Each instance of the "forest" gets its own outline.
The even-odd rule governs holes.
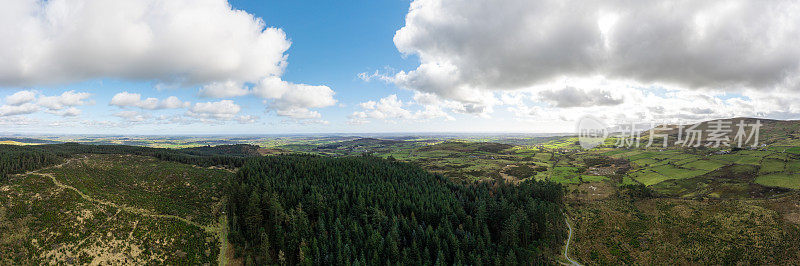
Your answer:
[[[64,159],[76,154],[125,154],[149,156],[162,160],[204,166],[219,166],[233,168],[242,166],[246,160],[239,151],[249,147],[238,145],[223,145],[205,148],[200,151],[188,149],[179,150],[120,145],[88,145],[73,143],[34,145],[27,146],[7,145],[0,144],[0,181],[4,180],[9,174],[17,174],[61,163]],[[233,156],[225,153],[233,151]]]
[[[382,264],[476,264],[551,264],[567,235],[562,211],[564,191],[560,184],[531,180],[515,185],[498,182],[459,183],[421,169],[415,165],[368,156],[335,158],[306,155],[285,155],[250,159],[230,182],[229,217],[229,239],[247,265],[260,264],[373,265]]]
[[[0,181],[4,181],[8,175],[22,173],[62,162],[63,158],[51,152],[47,151],[27,148],[26,146],[4,145],[0,145]]]

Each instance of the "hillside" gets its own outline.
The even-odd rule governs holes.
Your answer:
[[[223,182],[232,174],[227,171],[200,168],[184,164],[158,160],[152,157],[129,155],[81,155],[67,159],[65,163],[33,172],[15,175],[0,184],[0,249],[0,264],[7,265],[40,264],[208,264],[217,262],[221,253],[221,237],[224,229],[219,222]]]
[[[704,145],[708,142],[709,137],[708,132],[717,128],[717,123],[725,124],[732,132],[728,134],[731,143],[735,143],[734,139],[739,130],[739,124],[743,122],[745,126],[744,133],[750,134],[752,125],[759,121],[761,125],[759,133],[758,142],[759,146],[763,145],[770,146],[800,146],[800,120],[776,120],[759,118],[737,117],[738,118],[721,119],[705,121],[695,124],[688,124],[684,126],[683,138],[686,138],[687,134],[686,130],[693,127],[704,132],[699,141]],[[655,134],[665,134],[669,135],[670,143],[674,142],[677,138],[679,132],[678,125],[665,125],[666,130],[658,128]],[[743,147],[748,147],[753,145],[755,141],[754,138],[749,141],[743,141]],[[642,139],[647,140],[650,134],[650,130],[646,130],[641,133]],[[660,145],[662,137],[658,136],[654,138]]]
[[[230,156],[244,157],[253,156],[257,156],[261,155],[259,151],[260,147],[255,145],[243,144],[235,144],[233,145],[224,145],[212,146],[208,145],[204,146],[180,149],[179,151],[189,154],[194,155],[200,155],[211,156],[215,155]]]

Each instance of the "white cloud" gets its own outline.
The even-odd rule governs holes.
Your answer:
[[[16,106],[34,101],[36,98],[36,93],[32,91],[28,90],[23,90],[15,93],[6,97],[5,100],[6,104],[14,106]]]
[[[439,99],[432,95],[420,94],[415,95],[415,102],[411,103],[405,103],[394,94],[375,101],[369,101],[358,104],[362,111],[357,111],[351,114],[348,123],[357,125],[368,123],[370,119],[377,119],[389,122],[397,122],[401,120],[427,120],[437,118],[454,119],[441,108],[442,103]],[[412,111],[403,106],[421,105],[422,109]]]
[[[40,96],[37,101],[37,104],[40,106],[45,107],[51,110],[60,110],[68,107],[84,105],[88,104],[88,102],[84,102],[91,96],[91,93],[70,91],[67,91],[57,96]]]
[[[92,103],[88,99],[91,95],[90,93],[70,91],[66,91],[60,95],[52,96],[41,95],[36,92],[23,90],[6,97],[6,104],[0,106],[0,116],[8,116],[30,114],[35,113],[42,109],[51,114],[63,116],[76,116],[82,112],[74,107]]]
[[[171,96],[163,100],[160,100],[156,98],[147,98],[142,100],[140,94],[136,93],[121,92],[113,96],[109,104],[109,105],[121,107],[137,107],[149,110],[169,109],[182,108],[188,108],[191,104],[188,102],[184,102],[174,96]]]
[[[70,107],[60,110],[49,110],[46,112],[53,114],[66,117],[74,117],[79,115],[83,112],[79,109],[74,107]]]
[[[800,4],[793,1],[758,1],[752,0],[687,2],[621,1],[539,1],[511,0],[500,3],[486,0],[417,0],[411,3],[405,26],[396,33],[394,41],[399,51],[407,55],[418,55],[421,62],[417,69],[388,76],[398,86],[416,91],[432,93],[444,98],[470,104],[476,108],[493,106],[485,100],[487,91],[523,90],[542,85],[551,85],[564,78],[597,76],[639,84],[710,90],[778,90],[782,88],[796,92],[800,87],[800,20]],[[572,84],[557,84],[546,89],[563,88]],[[602,101],[593,104],[609,104]]]
[[[303,84],[297,84],[285,81],[275,76],[271,76],[262,79],[250,88],[244,87],[242,83],[233,81],[214,83],[207,85],[201,90],[200,95],[208,97],[221,98],[242,96],[251,94],[269,100],[269,109],[276,111],[276,115],[288,117],[294,119],[309,119],[322,117],[319,112],[310,110],[307,108],[320,108],[332,106],[336,104],[334,97],[334,91],[326,86],[318,86]]]
[[[572,87],[566,87],[561,89],[543,91],[539,93],[543,100],[551,103],[557,107],[577,107],[600,106],[609,106],[618,105],[622,103],[624,99],[613,96],[611,92],[603,90],[593,89],[595,90],[583,90]]]
[[[0,125],[15,126],[20,126],[37,124],[40,122],[39,120],[26,117],[22,116],[14,116],[6,117],[0,116]],[[3,108],[1,107],[0,107],[1,110]]]
[[[220,98],[235,97],[242,96],[250,94],[250,92],[241,82],[228,80],[230,81],[218,82],[213,82],[204,86],[200,91],[200,95],[207,97]]]
[[[261,80],[253,89],[252,93],[259,97],[273,100],[269,108],[275,110],[278,115],[298,119],[320,118],[319,112],[307,110],[309,108],[320,108],[332,106],[336,104],[334,97],[334,91],[326,86],[317,86],[302,84],[296,84],[284,81],[274,77],[270,77]]]
[[[137,112],[139,111],[121,111],[114,114],[113,115],[124,119],[129,122],[141,122],[146,120],[150,117],[148,114]]]
[[[393,94],[381,99],[377,102],[373,101],[369,101],[359,104],[360,107],[367,110],[366,117],[381,119],[391,119],[389,118],[406,119],[411,118],[412,116],[411,112],[403,108],[403,102],[398,99],[396,95]]]
[[[292,83],[281,80],[287,61],[287,51],[291,44],[283,30],[266,26],[264,21],[242,10],[234,10],[226,0],[125,0],[113,1],[91,0],[24,0],[5,3],[0,11],[0,87],[11,87],[69,83],[102,78],[111,78],[142,81],[156,81],[159,87],[201,86],[200,96],[224,98],[254,94],[274,101],[276,111],[302,108],[317,108],[333,105],[333,91],[328,87]],[[148,98],[137,106],[148,109],[161,107],[147,104]],[[264,88],[262,84],[265,80],[277,88]]]
[[[25,103],[18,105],[4,105],[0,106],[0,117],[5,116],[9,116],[25,114],[30,114],[39,111],[39,106],[31,103]]]
[[[321,116],[320,112],[310,110],[306,108],[288,108],[284,109],[280,109],[276,110],[276,115],[283,116],[295,119],[305,119],[320,118]]]
[[[259,118],[258,116],[246,115],[241,115],[235,118],[235,120],[241,124],[251,124],[256,122],[260,119]]]
[[[81,81],[94,78],[115,77],[129,79],[156,79],[166,82],[200,84],[231,79],[253,81],[268,75],[281,75],[286,63],[284,52],[291,46],[282,30],[266,26],[262,20],[240,10],[233,10],[226,0],[127,0],[115,1],[85,0],[60,0],[42,1],[28,0],[5,3],[0,14],[0,48],[0,59],[0,83],[10,86]]]
[[[206,119],[210,119],[229,120],[235,118],[235,115],[239,113],[241,109],[241,107],[230,100],[222,100],[215,102],[195,103],[193,107],[187,112],[187,115],[192,117]]]

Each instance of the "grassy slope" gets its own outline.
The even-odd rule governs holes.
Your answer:
[[[74,187],[93,200],[88,200],[73,190],[56,186],[48,176],[35,174],[17,175],[0,187],[0,249],[7,255],[0,256],[0,264],[24,264],[45,262],[66,264],[83,263],[142,264],[146,263],[187,264],[215,263],[219,253],[219,245],[216,234],[178,219],[169,218],[163,215],[174,214],[179,217],[208,224],[216,224],[215,208],[220,206],[216,199],[220,188],[213,185],[230,174],[224,171],[204,169],[181,164],[160,161],[147,157],[111,155],[91,155],[86,159],[69,162],[62,167],[40,171],[54,174],[58,181],[68,187]]]

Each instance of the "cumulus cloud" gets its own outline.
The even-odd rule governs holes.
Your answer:
[[[572,87],[566,87],[562,89],[542,91],[539,94],[544,100],[551,103],[557,107],[576,107],[599,106],[609,106],[618,105],[623,102],[623,98],[615,98],[609,91],[599,90],[582,90]]]
[[[360,107],[368,111],[368,113],[362,117],[368,117],[381,119],[394,118],[406,119],[411,118],[412,115],[410,111],[403,109],[403,102],[398,99],[396,95],[390,95],[377,101],[369,101],[359,104]]]
[[[139,112],[137,111],[121,111],[114,114],[113,115],[124,119],[128,122],[141,122],[146,120],[150,117],[148,114]]]
[[[131,107],[141,108],[143,110],[151,110],[185,108],[186,112],[182,114],[165,115],[161,115],[154,117],[150,114],[141,111],[125,110],[116,113],[113,115],[122,118],[127,122],[131,123],[135,123],[148,121],[152,123],[167,124],[190,124],[198,122],[211,123],[224,123],[227,121],[236,121],[241,124],[246,124],[253,123],[259,120],[259,116],[247,115],[238,115],[241,110],[240,106],[231,100],[223,100],[215,102],[203,102],[192,105],[188,102],[181,101],[176,97],[172,96],[162,100],[154,98],[141,99],[141,94],[122,92],[115,95],[111,100],[110,105],[117,106],[122,108]]]
[[[196,103],[191,107],[187,113],[187,115],[192,117],[199,118],[207,119],[209,118],[214,119],[227,120],[235,118],[235,115],[239,113],[241,109],[239,105],[230,100],[223,100],[215,102]]]
[[[421,94],[415,95],[415,102],[405,103],[393,94],[375,101],[369,101],[358,104],[362,111],[353,112],[349,117],[348,123],[357,125],[368,123],[370,118],[392,122],[396,122],[400,120],[427,120],[435,118],[444,118],[449,120],[454,119],[442,109],[442,103],[439,99],[434,98],[430,95]],[[419,110],[413,111],[403,106],[409,106],[412,105],[419,105],[423,107]]]
[[[401,72],[388,76],[398,86],[485,107],[483,92],[488,91],[526,89],[560,80],[565,77],[582,77],[599,76],[645,84],[666,84],[688,89],[721,90],[771,90],[785,88],[796,92],[800,87],[800,15],[800,4],[793,1],[759,1],[751,0],[686,2],[622,1],[539,1],[511,0],[500,3],[486,0],[417,0],[411,3],[404,27],[396,32],[394,41],[399,51],[407,55],[418,55],[421,64],[414,70]],[[613,102],[597,101],[593,104],[608,104]],[[561,90],[566,94],[575,91]]]
[[[268,75],[280,75],[286,63],[284,52],[291,46],[282,30],[266,26],[262,20],[240,10],[235,10],[224,0],[175,1],[143,0],[128,1],[72,0],[57,0],[45,1],[28,0],[5,3],[0,15],[1,50],[0,83],[13,86],[59,82],[71,82],[94,78],[115,77],[130,79],[156,79],[167,82],[198,84],[231,79],[253,81]]]
[[[254,123],[259,120],[259,117],[258,116],[246,115],[242,115],[235,118],[235,120],[241,124],[249,124]]]
[[[149,110],[169,109],[182,108],[186,108],[190,106],[190,102],[184,102],[174,96],[171,96],[163,100],[160,100],[156,98],[147,98],[143,100],[141,99],[141,95],[137,93],[121,92],[113,96],[109,104],[113,106],[123,107],[136,107]]]
[[[204,86],[200,91],[200,95],[205,97],[220,98],[235,97],[247,95],[252,92],[244,86],[242,82],[234,81],[230,81],[217,82],[213,82]]]
[[[13,94],[6,97],[5,100],[6,104],[14,106],[17,106],[34,101],[36,98],[36,93],[32,91],[26,90],[22,90],[24,91],[19,91]]]
[[[60,110],[71,107],[75,106],[79,106],[89,104],[85,101],[91,96],[91,93],[70,91],[67,91],[57,96],[40,96],[37,101],[37,104],[40,106],[45,107],[51,110]]]
[[[333,91],[328,87],[292,83],[281,80],[287,61],[287,51],[291,44],[283,30],[267,26],[263,20],[241,10],[234,10],[226,0],[131,0],[112,1],[92,0],[24,0],[4,3],[0,13],[0,87],[10,87],[61,84],[104,78],[114,78],[141,81],[156,81],[160,86],[200,86],[200,96],[224,98],[254,94],[275,102],[275,109],[291,113],[287,110],[331,106]],[[133,106],[149,109],[163,108],[145,99]],[[280,88],[262,88],[265,81]]]
[[[296,84],[284,81],[274,77],[262,79],[252,90],[254,95],[267,99],[273,99],[269,108],[275,110],[278,115],[298,119],[319,118],[319,112],[307,110],[309,108],[319,108],[332,106],[337,102],[334,98],[334,91],[326,86],[317,86],[302,84]]]
[[[75,107],[92,103],[88,99],[92,94],[84,92],[66,91],[60,95],[50,96],[42,95],[37,92],[28,90],[23,90],[10,95],[5,98],[5,104],[0,107],[0,116],[9,116],[29,114],[35,113],[43,109],[48,113],[63,116],[76,116],[80,114],[81,110]]]
[[[9,116],[25,114],[30,114],[39,111],[39,106],[34,104],[28,103],[17,105],[4,105],[0,106],[0,116]]]
[[[79,109],[74,107],[68,107],[68,108],[57,110],[47,110],[46,112],[56,115],[67,117],[74,117],[79,115],[83,112]]]

